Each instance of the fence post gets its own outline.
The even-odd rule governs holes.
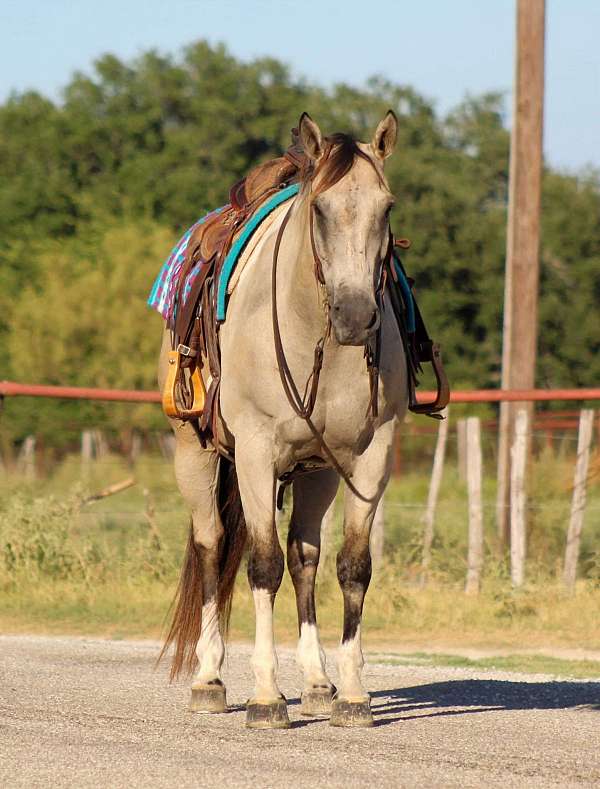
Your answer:
[[[109,453],[109,447],[104,433],[99,429],[92,430],[95,453],[95,458],[98,460],[105,458]]]
[[[29,480],[33,480],[35,477],[35,455],[36,441],[35,436],[30,435],[25,438],[18,457],[17,466],[20,473]]]
[[[526,553],[526,503],[525,478],[527,455],[527,445],[529,414],[527,409],[522,408],[517,411],[514,426],[514,438],[511,450],[510,499],[511,579],[514,587],[521,587],[524,582],[524,572]]]
[[[384,494],[379,501],[374,517],[370,537],[370,548],[373,564],[376,566],[380,565],[383,560],[384,553],[385,531],[385,521]]]
[[[469,417],[466,421],[466,447],[468,502],[468,550],[467,573],[465,588],[466,594],[478,594],[480,587],[480,578],[483,561],[483,526],[482,503],[482,459],[480,421],[479,417]]]
[[[467,462],[466,455],[467,451],[466,446],[466,418],[461,418],[457,420],[456,430],[457,434],[457,460],[458,476],[461,481],[465,481],[467,477]]]
[[[565,585],[572,590],[575,585],[581,538],[586,502],[586,486],[589,463],[590,449],[593,429],[594,411],[590,409],[583,409],[580,414],[577,454],[572,501],[565,556],[563,579]]]
[[[137,431],[133,431],[131,438],[131,443],[129,455],[129,461],[130,465],[134,465],[138,459],[141,453],[142,445],[142,437]]]
[[[424,517],[423,546],[421,573],[421,584],[425,585],[431,559],[431,549],[434,533],[434,526],[436,506],[442,477],[448,430],[448,407],[442,413],[445,418],[439,422],[438,434],[437,438],[426,510]]]
[[[91,430],[84,430],[81,434],[81,460],[84,465],[88,464],[93,459],[93,434]]]

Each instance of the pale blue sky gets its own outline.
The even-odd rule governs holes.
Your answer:
[[[89,71],[94,58],[107,51],[128,60],[150,47],[174,54],[189,42],[202,38],[225,43],[233,54],[244,59],[270,54],[290,64],[294,74],[325,85],[339,80],[360,86],[373,73],[410,86],[434,101],[440,112],[449,109],[466,95],[491,90],[506,91],[508,110],[513,76],[514,0],[368,0],[336,2],[320,0],[129,0],[0,0],[0,101],[12,91],[34,88],[56,99],[74,70]],[[600,0],[547,0],[545,153],[552,165],[575,170],[589,163],[600,168]]]

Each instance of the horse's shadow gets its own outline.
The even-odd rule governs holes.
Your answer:
[[[398,722],[426,718],[464,715],[507,710],[554,710],[580,708],[600,712],[600,682],[553,681],[537,682],[525,682],[502,680],[468,679],[449,681],[371,692],[371,704],[376,726],[382,726]],[[315,719],[308,719],[293,722],[292,727],[301,727],[319,722]],[[300,697],[287,699],[288,706],[300,705]]]
[[[541,682],[527,682],[474,679],[447,681],[394,689],[378,691],[371,693],[373,711],[376,725],[385,725],[396,722],[424,718],[461,715],[506,710],[554,710],[576,708],[600,711],[600,682],[549,681]],[[409,714],[416,710],[423,711],[416,714]]]

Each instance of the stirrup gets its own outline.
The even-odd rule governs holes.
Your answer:
[[[440,346],[436,343],[430,343],[430,348],[425,349],[425,357],[431,358],[421,358],[421,361],[426,361],[431,362],[436,379],[437,387],[436,397],[434,401],[418,404],[413,381],[409,385],[409,410],[415,413],[429,416],[436,419],[444,419],[440,412],[448,405],[450,397],[449,383],[442,363]]]
[[[202,416],[206,398],[206,392],[203,380],[197,365],[191,374],[189,382],[193,393],[193,402],[191,408],[179,407],[176,394],[177,383],[182,372],[182,358],[190,355],[183,352],[188,349],[180,344],[177,349],[168,352],[168,371],[162,397],[162,404],[163,410],[167,416],[182,419],[194,419]]]

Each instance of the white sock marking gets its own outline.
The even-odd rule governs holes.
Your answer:
[[[254,700],[263,703],[272,702],[281,695],[276,681],[276,676],[278,669],[278,662],[274,643],[272,594],[266,589],[253,589],[256,616],[255,647],[251,662],[255,675],[256,686]]]
[[[202,626],[201,635],[196,650],[200,665],[194,681],[203,684],[215,679],[221,679],[221,669],[224,658],[224,644],[219,628],[218,612],[216,601],[212,599],[202,607]]]

